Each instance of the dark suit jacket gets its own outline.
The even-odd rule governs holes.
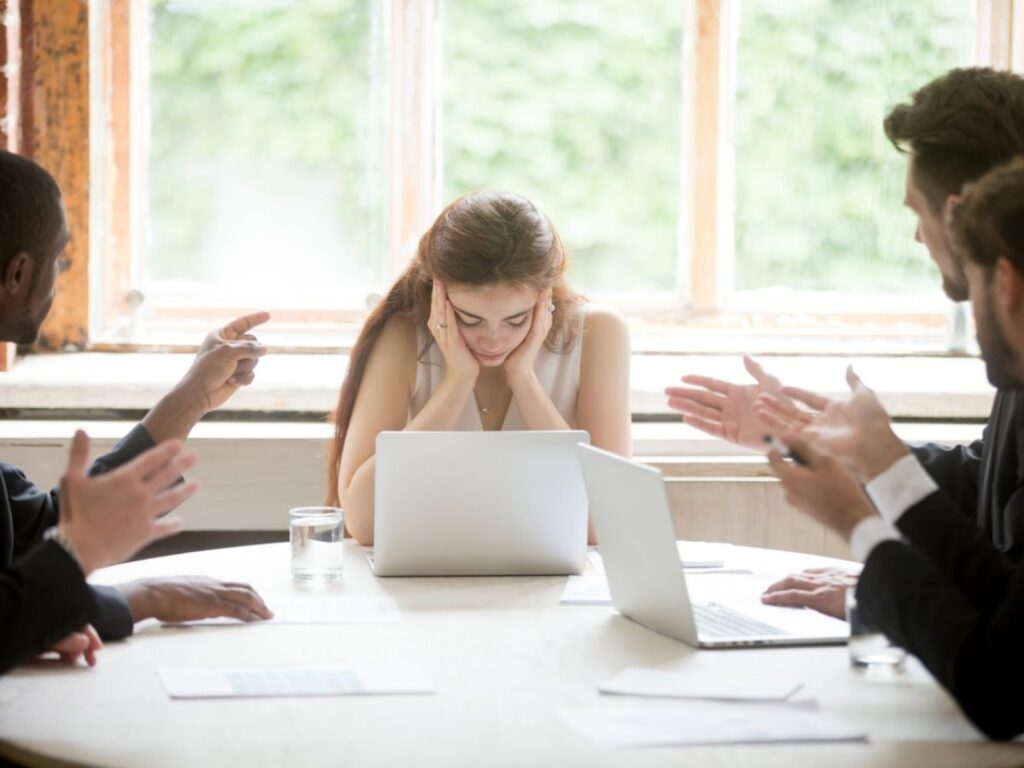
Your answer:
[[[0,672],[5,671],[25,657],[44,651],[56,641],[90,622],[105,639],[116,639],[132,633],[133,618],[121,594],[110,587],[89,587],[76,563],[54,542],[41,543],[44,530],[56,524],[59,510],[59,496],[56,490],[44,491],[32,484],[19,469],[0,462]],[[121,465],[153,445],[153,441],[143,427],[137,426],[112,451],[96,461],[89,470],[91,474],[101,473]]]
[[[1024,391],[1000,390],[996,395],[990,417],[981,440],[968,445],[949,448],[933,445],[914,446],[913,451],[928,472],[958,510],[978,526],[995,546],[1014,562],[1024,561]]]
[[[1024,675],[1024,565],[1014,565],[958,507],[954,499],[938,490],[905,512],[897,524],[908,543],[887,540],[874,548],[867,559],[855,593],[865,619],[880,628],[889,638],[919,658],[943,686],[953,695],[968,718],[990,738],[1009,739],[1024,731],[1024,707],[1020,706]]]

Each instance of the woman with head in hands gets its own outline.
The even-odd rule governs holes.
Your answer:
[[[568,256],[550,220],[526,198],[503,192],[481,191],[459,198],[446,207],[421,239],[413,260],[368,317],[353,349],[334,415],[335,433],[330,452],[328,486],[331,502],[346,507],[346,528],[360,544],[372,544],[374,527],[375,440],[378,432],[405,430],[587,430],[593,444],[623,455],[630,455],[629,340],[625,322],[615,313],[588,305],[568,286]]]

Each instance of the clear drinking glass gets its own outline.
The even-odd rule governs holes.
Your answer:
[[[865,621],[859,611],[854,588],[848,588],[846,595],[846,605],[847,617],[850,627],[850,634],[848,645],[851,665],[858,669],[902,671],[907,653],[901,648],[892,644],[887,637]]]
[[[307,581],[332,581],[341,579],[343,566],[343,510],[335,507],[300,507],[289,510],[289,528],[291,547],[291,570],[293,579]]]

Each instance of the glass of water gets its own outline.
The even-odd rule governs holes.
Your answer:
[[[847,589],[846,598],[847,619],[850,626],[850,634],[848,645],[851,665],[858,669],[903,671],[907,653],[901,648],[894,645],[876,628],[865,621],[858,608],[854,587]]]
[[[291,571],[294,579],[305,581],[332,581],[341,579],[343,562],[343,510],[335,507],[300,507],[289,510],[289,530],[291,546]]]

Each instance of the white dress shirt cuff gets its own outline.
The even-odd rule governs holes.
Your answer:
[[[866,492],[884,519],[894,526],[905,511],[939,488],[913,454],[908,454],[876,477],[865,486]]]
[[[863,520],[854,527],[850,540],[850,547],[855,559],[861,562],[865,562],[872,549],[878,544],[886,540],[899,540],[898,532],[887,522],[880,517],[874,516]]]

